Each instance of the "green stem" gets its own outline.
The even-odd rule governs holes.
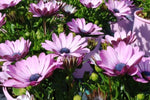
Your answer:
[[[110,93],[110,100],[112,100],[112,95],[111,82],[110,77],[108,77],[109,81],[109,85]]]
[[[69,75],[68,90],[68,97],[67,98],[68,100],[72,100],[73,98],[72,99],[73,95],[73,91],[72,93],[73,88],[72,77],[72,75]]]
[[[44,35],[46,35],[46,18],[43,18],[43,25]]]

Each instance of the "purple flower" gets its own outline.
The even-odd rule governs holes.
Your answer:
[[[18,4],[21,0],[0,0],[0,10],[2,10],[7,8],[12,7]]]
[[[45,17],[51,16],[55,14],[57,14],[55,13],[59,10],[60,6],[57,2],[50,2],[44,3],[43,0],[39,0],[41,1],[37,4],[31,3],[30,5],[29,12],[32,12],[33,13],[33,17],[38,17],[47,16]]]
[[[89,50],[87,47],[86,49],[87,43],[85,38],[81,38],[81,36],[80,35],[76,35],[74,38],[72,33],[68,33],[70,34],[67,36],[63,33],[61,33],[60,32],[59,37],[54,33],[53,32],[52,37],[53,42],[48,40],[45,40],[46,43],[42,43],[42,47],[46,49],[47,50],[52,51],[56,54],[60,56],[71,56],[80,57],[84,54],[89,52]]]
[[[105,2],[105,3],[108,8],[114,15],[115,16],[118,18],[121,18],[127,16],[131,14],[131,10],[129,6],[126,2],[122,0],[123,1],[113,0],[108,0],[108,2]]]
[[[136,67],[140,70],[139,71],[137,74],[138,76],[137,77],[133,77],[134,80],[138,82],[145,83],[146,83],[150,82],[150,57],[143,57],[140,63],[135,66]]]
[[[29,51],[29,50],[31,43],[29,40],[24,40],[24,38],[21,38],[21,40],[12,41],[6,40],[5,43],[0,43],[0,56],[2,61],[15,61],[16,59],[16,61],[21,59],[22,58],[26,56]]]
[[[108,43],[112,44],[113,46],[117,46],[120,41],[123,41],[127,44],[131,44],[136,40],[135,33],[134,31],[133,34],[130,30],[128,33],[124,32],[115,32],[114,34],[114,38],[113,36],[107,35],[105,37],[105,41]]]
[[[4,20],[6,16],[6,14],[1,15],[3,14],[1,12],[0,14],[0,27],[6,23],[6,21]]]
[[[126,45],[126,43],[122,41],[121,41],[116,48],[113,48],[110,46],[107,47],[107,50],[102,50],[100,53],[101,61],[97,61],[98,66],[105,70],[105,72],[103,72],[109,76],[116,76],[121,75],[128,74],[132,76],[136,74],[137,74],[138,70],[138,68],[134,66],[141,60],[142,56],[144,56],[144,52],[139,51],[139,48],[137,47],[133,47],[130,45]]]
[[[81,4],[82,4],[88,8],[97,8],[102,2],[102,0],[80,0]]]
[[[100,32],[102,29],[102,28],[97,26],[96,24],[90,23],[86,24],[85,19],[83,18],[80,19],[80,18],[75,19],[77,20],[73,19],[72,20],[72,21],[67,23],[67,24],[69,27],[69,29],[77,34],[84,35],[82,36],[87,35],[100,35],[104,33]]]
[[[57,62],[53,58],[57,56],[53,54],[46,55],[43,53],[42,53],[38,56],[40,57],[35,56],[35,55],[31,57],[29,57],[25,60],[22,60],[15,63],[15,65],[8,65],[9,72],[8,70],[7,72],[12,78],[9,79],[3,83],[3,86],[8,87],[12,87],[21,88],[26,87],[31,85],[32,86],[38,85],[43,79],[49,77],[53,72],[56,68],[60,68],[60,65],[63,63]]]

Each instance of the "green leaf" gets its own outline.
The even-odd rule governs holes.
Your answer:
[[[12,88],[14,94],[17,95],[21,95],[25,94],[26,90],[25,88]]]

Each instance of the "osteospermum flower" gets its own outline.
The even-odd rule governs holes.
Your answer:
[[[22,60],[15,63],[15,65],[8,65],[8,69],[9,69],[7,72],[12,78],[9,79],[4,82],[3,81],[3,86],[8,87],[14,87],[21,88],[29,86],[33,86],[37,85],[45,78],[49,77],[53,72],[56,68],[60,68],[61,62],[58,62],[54,60],[54,56],[55,57],[57,56],[53,54],[46,55],[43,53],[42,53],[38,56],[40,57],[35,56],[35,55],[31,57],[29,57],[25,60]]]
[[[5,87],[3,87],[3,91],[5,96],[7,99],[8,100],[34,100],[34,96],[29,94],[28,90],[27,92],[26,90],[26,94],[18,96],[19,97],[14,98],[9,94],[7,88]]]
[[[105,2],[105,3],[108,8],[114,15],[115,16],[118,18],[120,18],[128,16],[131,14],[131,10],[129,6],[125,1],[113,0],[108,0],[108,2]]]
[[[18,4],[21,0],[0,0],[0,10],[2,10],[7,8],[12,7]]]
[[[60,56],[71,56],[80,57],[84,54],[89,52],[89,50],[87,47],[86,49],[87,43],[85,38],[81,38],[81,36],[80,35],[76,35],[74,38],[72,33],[68,33],[70,34],[67,36],[63,33],[61,33],[60,32],[59,37],[54,33],[53,32],[52,37],[53,42],[48,40],[45,40],[45,43],[42,43],[42,47],[46,49],[47,50],[52,51],[56,54]]]
[[[113,48],[110,46],[107,47],[107,50],[102,50],[100,53],[101,61],[97,61],[98,66],[102,68],[105,72],[104,73],[110,76],[115,76],[127,74],[132,76],[136,74],[137,74],[138,70],[137,66],[136,68],[135,65],[135,64],[139,63],[140,59],[141,61],[142,56],[144,56],[144,52],[141,51],[140,52],[138,47],[133,47],[130,45],[126,45],[126,43],[122,41],[121,41],[116,48]]]
[[[102,0],[80,0],[81,4],[82,4],[88,8],[97,8],[102,2]]]
[[[29,40],[24,40],[24,38],[21,38],[21,40],[12,41],[6,40],[5,43],[0,43],[0,56],[2,61],[15,61],[19,60],[24,57],[26,56],[29,51],[29,50],[31,43]]]
[[[6,14],[1,15],[3,14],[1,12],[0,14],[0,27],[6,23],[6,21],[4,20],[6,16]]]
[[[128,33],[124,32],[115,32],[114,34],[114,38],[113,36],[107,35],[105,37],[106,42],[107,42],[113,45],[113,46],[117,46],[120,41],[123,41],[127,44],[131,44],[136,40],[135,33],[136,32],[133,32],[129,31]]]
[[[29,12],[32,12],[33,13],[33,17],[38,17],[47,16],[45,17],[51,16],[55,14],[57,14],[55,13],[59,10],[60,6],[57,2],[50,2],[44,3],[43,0],[39,0],[41,1],[37,4],[33,3],[30,4]]]
[[[135,66],[139,69],[139,72],[137,73],[137,77],[134,77],[134,80],[138,82],[145,83],[146,83],[150,82],[150,57],[143,57],[140,63]]]
[[[97,26],[96,24],[90,23],[86,24],[85,19],[83,18],[80,19],[80,18],[75,19],[77,20],[73,19],[72,20],[72,21],[67,23],[67,24],[69,27],[69,29],[77,34],[84,35],[82,36],[86,35],[84,36],[89,35],[100,35],[104,33],[100,32],[102,29],[102,28]]]

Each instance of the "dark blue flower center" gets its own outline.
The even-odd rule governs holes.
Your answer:
[[[20,57],[21,53],[15,53],[13,54],[12,55],[12,56],[19,55]]]
[[[67,48],[62,48],[60,51],[60,53],[70,53],[70,50]]]
[[[119,13],[119,10],[115,8],[115,9],[112,10],[116,13]]]
[[[115,70],[120,71],[123,69],[124,66],[125,68],[126,64],[122,63],[120,63],[115,66]]]
[[[36,81],[40,78],[38,77],[41,77],[41,75],[36,73],[36,74],[31,75],[30,80],[29,78],[30,82],[35,81]]]
[[[143,77],[144,78],[149,80],[150,78],[150,72],[146,71],[144,71],[141,73]]]

